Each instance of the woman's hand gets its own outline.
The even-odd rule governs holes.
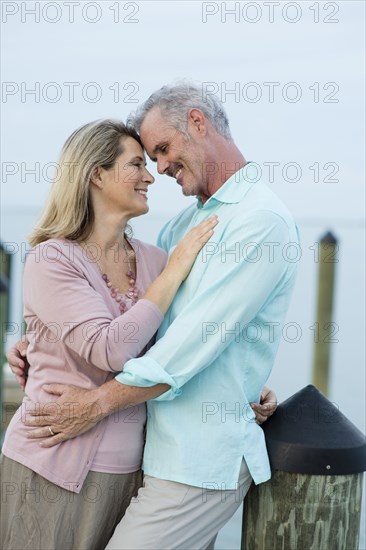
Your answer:
[[[255,403],[251,403],[251,406],[256,416],[256,421],[259,425],[266,421],[275,411],[277,407],[277,397],[274,391],[269,388],[264,386],[262,390],[259,404]]]
[[[183,239],[181,239],[168,259],[168,263],[166,269],[170,270],[171,269],[180,276],[182,281],[187,277],[198,254],[202,248],[207,242],[213,234],[215,226],[218,224],[218,218],[216,215],[212,215],[211,217],[198,224],[187,233]]]
[[[12,371],[15,375],[19,384],[21,385],[23,391],[25,391],[25,387],[27,380],[28,376],[29,364],[26,356],[27,350],[29,343],[25,335],[6,353],[7,360]]]
[[[214,233],[214,228],[218,222],[218,216],[214,215],[190,230],[187,234],[178,244],[170,256],[166,267],[153,283],[149,287],[143,297],[154,303],[160,310],[163,315],[166,313],[182,282],[188,275],[199,252],[205,244]]]

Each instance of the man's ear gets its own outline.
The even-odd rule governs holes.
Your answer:
[[[97,186],[97,187],[101,189],[103,188],[102,169],[99,167],[95,167],[92,171],[90,179],[91,183]]]
[[[194,129],[197,131],[202,135],[205,135],[207,131],[207,124],[206,118],[204,114],[201,110],[196,108],[193,108],[189,110],[188,115],[188,123],[194,131]]]

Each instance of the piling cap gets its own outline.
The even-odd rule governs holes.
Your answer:
[[[335,236],[334,236],[332,232],[328,231],[321,239],[321,243],[324,244],[337,244],[337,240]]]
[[[308,385],[278,406],[277,410],[271,418],[263,424],[268,452],[272,468],[283,471],[319,475],[342,475],[358,473],[366,470],[366,438],[339,410],[336,404],[332,403],[313,385]]]

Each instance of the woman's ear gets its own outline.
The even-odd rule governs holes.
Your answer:
[[[102,171],[101,167],[95,167],[92,171],[90,179],[91,183],[95,185],[102,190],[103,186]]]

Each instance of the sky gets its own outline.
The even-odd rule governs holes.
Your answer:
[[[258,163],[258,173],[270,183],[298,219],[339,219],[357,222],[364,220],[364,47],[364,2],[358,2],[167,2],[6,2],[2,3],[2,185],[1,196],[3,207],[40,207],[48,192],[59,150],[67,137],[76,127],[91,120],[108,117],[123,119],[153,91],[165,83],[181,78],[194,79],[208,93],[216,93],[223,102],[229,116],[233,136],[247,159]],[[151,192],[151,213],[170,212],[173,201],[177,211],[187,203],[174,182],[160,176]]]

